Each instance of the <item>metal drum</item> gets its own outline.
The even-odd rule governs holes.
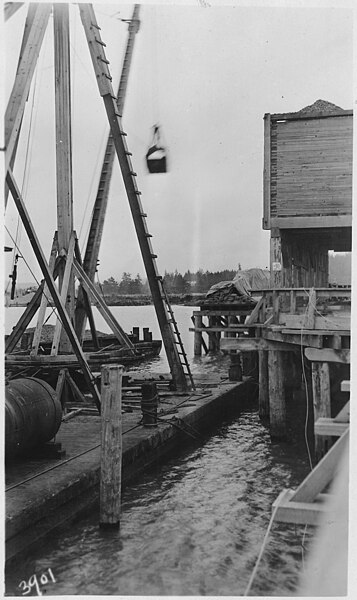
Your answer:
[[[62,415],[62,408],[55,392],[45,381],[30,377],[11,380],[5,385],[5,448],[6,458],[11,458],[17,456],[38,445],[52,439],[60,427]]]

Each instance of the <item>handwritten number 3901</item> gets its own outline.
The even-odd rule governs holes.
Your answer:
[[[52,580],[53,583],[56,583],[52,570],[49,567],[45,572],[40,575],[38,580],[37,574],[32,575],[27,582],[25,580],[21,581],[18,587],[22,589],[22,595],[27,595],[30,593],[31,589],[36,588],[37,595],[42,596],[41,587],[47,584]],[[50,577],[46,576],[47,571]]]

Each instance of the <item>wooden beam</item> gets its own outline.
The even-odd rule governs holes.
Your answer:
[[[323,111],[307,113],[303,112],[304,113],[295,112],[291,113],[276,113],[270,115],[272,121],[280,121],[289,120],[296,121],[306,120],[326,118],[333,119],[339,117],[353,116],[353,110],[348,110],[341,109],[339,110],[335,110],[333,114]]]
[[[282,275],[282,271],[283,267],[282,262],[281,237],[271,235],[270,242],[270,280],[272,288],[277,288],[281,287],[283,282]]]
[[[271,217],[270,226],[282,229],[300,229],[338,227],[352,227],[352,214],[347,215],[321,216],[301,217],[297,216],[289,217]]]
[[[341,383],[341,391],[344,392],[350,392],[350,381],[348,380],[343,380]]]
[[[21,2],[5,2],[3,8],[5,21],[6,21],[25,3]]]
[[[263,338],[237,337],[239,338],[224,338],[220,340],[220,349],[225,351],[238,350],[250,352],[249,351],[271,350],[292,351],[296,351],[293,345],[279,341],[273,341]]]
[[[314,418],[315,423],[320,417],[326,418],[330,418],[331,414],[331,404],[330,383],[329,366],[327,362],[322,363],[312,362],[312,390],[313,396]],[[320,435],[315,441],[315,457],[318,461],[325,454],[326,450],[330,444],[332,440],[322,439]]]
[[[325,417],[321,417],[317,419],[314,425],[315,436],[332,437],[340,437],[347,429],[349,427],[349,423],[343,422],[338,422],[334,419],[329,418]]]
[[[327,317],[317,315],[315,318],[313,330],[316,331],[320,330],[320,333],[325,334],[324,330],[332,331],[335,334],[344,331],[349,331],[351,318],[349,314],[340,314]],[[280,312],[279,317],[279,324],[291,329],[300,329],[310,330],[309,323],[305,314],[292,314]]]
[[[305,349],[305,355],[307,359],[313,362],[339,363],[350,364],[350,349],[344,349],[338,350],[330,348],[321,348],[321,349],[309,347]]]
[[[92,60],[100,95],[102,96],[111,130],[131,212],[140,248],[161,333],[174,384],[180,391],[186,391],[188,383],[177,345],[177,340],[171,324],[171,318],[163,285],[162,278],[159,274],[145,219],[145,215],[140,198],[140,192],[137,187],[134,170],[129,157],[130,153],[124,138],[121,119],[116,106],[114,91],[111,84],[111,78],[106,59],[103,44],[100,38],[99,29],[92,6],[88,4],[79,4],[80,13]]]
[[[263,183],[263,229],[270,229],[271,207],[271,121],[270,114],[264,114],[264,160]]]
[[[305,524],[317,526],[321,520],[321,515],[329,512],[329,509],[327,501],[331,495],[325,494],[319,494],[316,499],[316,502],[297,502],[293,500],[294,491],[290,489],[284,489],[273,503],[273,510],[276,509],[274,521],[305,525]]]
[[[286,427],[286,404],[284,382],[284,375],[283,354],[281,351],[273,350],[269,350],[268,355],[269,387],[269,404],[270,426],[270,434],[272,439],[285,439],[287,434]]]
[[[99,411],[100,409],[100,399],[94,378],[88,365],[66,309],[61,300],[60,295],[51,274],[36,233],[31,221],[19,190],[11,170],[7,171],[6,180],[23,224],[36,257],[47,284],[52,297],[66,331],[83,372],[86,382],[96,404]]]
[[[11,353],[15,348],[17,344],[20,340],[27,327],[36,313],[40,305],[44,287],[45,283],[43,280],[14,328],[9,336],[5,342],[5,353]]]
[[[32,22],[30,31],[24,32],[27,37],[26,44],[23,48],[23,53],[19,63],[15,80],[10,96],[5,115],[5,145],[6,149],[5,158],[5,172],[8,170],[16,144],[19,129],[21,126],[26,100],[29,92],[34,72],[49,18],[52,5],[48,3],[43,4],[37,3],[36,14]]]
[[[259,366],[259,414],[260,418],[265,419],[269,417],[269,378],[268,359],[268,355],[267,351],[259,350],[258,354]]]
[[[57,225],[59,254],[64,249],[67,254],[73,230],[73,199],[72,166],[71,112],[70,50],[69,15],[69,3],[54,3],[53,8],[54,46],[55,80],[55,111],[56,133],[56,173],[57,195]],[[70,274],[65,302],[66,308],[69,316],[73,321],[75,292],[74,285],[74,277]],[[70,343],[66,335],[62,335],[58,349],[65,353],[70,351]],[[60,290],[63,285],[64,271],[62,266],[59,272]]]
[[[67,254],[66,258],[65,267],[63,275],[62,284],[60,281],[60,296],[63,304],[66,305],[66,301],[69,289],[70,282],[72,273],[72,269],[74,257],[75,236],[73,232],[70,240]],[[61,319],[57,319],[57,320],[53,337],[51,351],[51,355],[57,355],[59,349],[62,327]]]
[[[316,293],[315,289],[311,288],[309,292],[309,297],[307,310],[305,322],[304,327],[306,329],[314,329],[315,323],[316,298]]]
[[[333,421],[337,423],[349,423],[350,421],[350,401],[348,401],[345,405],[334,418]]]
[[[291,499],[296,502],[313,502],[317,497],[333,479],[337,471],[340,467],[340,461],[345,451],[348,447],[349,441],[349,430],[347,430],[335,443],[328,452],[314,468],[300,485],[294,493]]]
[[[100,296],[94,285],[75,258],[73,264],[76,275],[81,284],[87,292],[92,298],[99,311],[121,344],[128,348],[134,352],[134,346],[109,309],[104,301]]]
[[[259,313],[265,302],[265,300],[263,296],[258,300],[258,301],[256,305],[244,324],[246,326],[248,326],[254,324],[257,320]]]
[[[102,417],[101,440],[100,509],[100,525],[104,527],[119,528],[121,504],[122,446],[122,381],[123,367],[119,365],[102,366],[101,377],[102,403],[103,409]]]
[[[37,321],[36,328],[34,334],[31,348],[30,355],[36,355],[38,352],[46,310],[48,303],[49,296],[49,292],[47,284],[45,284],[41,300]],[[53,275],[58,248],[57,241],[57,233],[55,233],[52,244],[51,252],[49,260],[49,269],[52,275]]]

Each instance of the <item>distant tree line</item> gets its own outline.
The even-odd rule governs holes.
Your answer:
[[[236,274],[237,270],[225,270],[213,272],[200,269],[194,273],[188,270],[183,274],[179,273],[176,269],[174,272],[165,272],[163,279],[166,291],[170,294],[206,293],[211,286],[222,281],[231,281]],[[121,295],[129,295],[150,294],[148,282],[142,280],[139,273],[134,279],[129,272],[124,272],[120,282],[113,277],[104,280],[101,286],[103,294],[109,297]]]

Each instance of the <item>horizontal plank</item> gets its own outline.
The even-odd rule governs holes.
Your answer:
[[[271,217],[270,228],[291,229],[314,228],[337,227],[352,227],[352,214],[347,214],[318,216],[305,216],[303,215],[294,217],[290,216],[285,217],[278,215],[272,215]]]
[[[351,318],[350,314],[344,315],[332,315],[328,317],[320,316],[315,316],[314,324],[312,328],[315,330],[323,330],[325,329],[339,331],[349,329]],[[308,323],[306,315],[298,315],[286,313],[279,313],[279,324],[284,325],[292,329],[310,329],[307,324]]]
[[[284,489],[272,506],[276,511],[274,520],[280,522],[300,524],[318,525],[321,519],[321,515],[329,512],[329,503],[326,501],[332,496],[328,494],[319,494],[315,502],[297,502],[290,500],[294,493],[294,490]]]
[[[338,119],[341,117],[349,117],[353,120],[353,110],[348,110],[340,109],[332,114],[327,112],[305,113],[294,112],[292,113],[277,113],[273,114],[267,113],[264,118],[269,115],[272,123],[279,120],[298,121],[304,120],[321,119]]]
[[[309,347],[305,349],[305,354],[306,358],[312,362],[327,362],[349,364],[350,362],[350,349],[338,349],[326,348],[318,349]]]
[[[341,391],[344,392],[350,392],[350,380],[343,380],[341,383]]]
[[[349,422],[337,422],[330,418],[319,417],[314,425],[314,429],[315,435],[327,436],[340,437],[346,430],[349,426]]]
[[[213,310],[205,309],[203,310],[197,311],[193,311],[193,316],[242,316],[248,315],[251,313],[252,309],[243,309],[221,310]]]
[[[291,351],[295,351],[294,347],[290,344],[284,342],[278,341],[274,341],[268,340],[264,338],[244,338],[225,338],[220,340],[220,349],[223,351],[229,351],[236,350],[245,351],[272,350]]]

